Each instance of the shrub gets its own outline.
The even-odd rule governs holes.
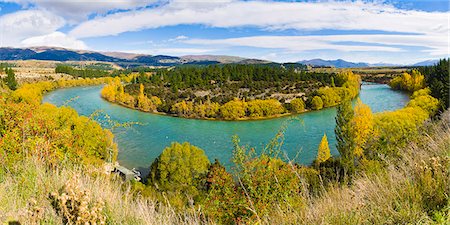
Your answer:
[[[149,184],[158,186],[156,187],[163,191],[181,191],[194,196],[198,194],[199,181],[202,176],[206,175],[209,165],[209,161],[203,150],[186,142],[182,144],[175,142],[170,145],[171,146],[165,148],[159,157],[154,161],[150,167],[150,172],[148,176],[149,180]]]
[[[292,100],[291,101],[290,103],[292,111],[295,113],[299,113],[304,111],[306,106],[304,101],[300,98],[296,98]]]
[[[323,108],[323,102],[321,98],[322,97],[316,96],[315,95],[311,101],[311,108],[314,110],[319,110]]]

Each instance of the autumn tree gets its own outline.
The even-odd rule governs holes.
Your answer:
[[[200,178],[208,173],[209,161],[203,150],[186,142],[182,144],[175,142],[170,145],[171,146],[165,148],[161,154],[152,164],[150,168],[150,172],[148,176],[149,184],[155,184],[160,190],[167,191],[182,191],[188,194],[195,195],[198,193],[198,187]]]
[[[241,118],[245,117],[247,108],[247,103],[244,101],[237,99],[232,100],[226,103],[220,107],[220,111],[222,118],[229,120],[232,120]]]
[[[370,137],[373,131],[374,122],[373,117],[372,111],[371,111],[370,107],[362,103],[362,102],[358,97],[357,103],[354,109],[354,116],[351,121],[351,127],[354,139],[355,148],[354,149],[354,155],[359,157],[363,157],[363,151],[367,141]]]
[[[304,111],[306,106],[304,101],[300,98],[296,98],[292,100],[291,101],[290,103],[292,111],[296,113],[299,113]]]
[[[326,134],[325,133],[319,145],[318,150],[316,161],[319,163],[326,162],[324,161],[328,160],[331,156],[329,145],[328,143]]]
[[[315,95],[311,101],[311,108],[314,110],[319,110],[323,108],[323,102],[321,98],[322,97],[316,96]]]

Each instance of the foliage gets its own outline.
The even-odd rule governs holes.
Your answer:
[[[65,107],[58,108],[50,104],[34,105],[23,102],[16,103],[3,100],[0,101],[0,133],[1,137],[0,146],[0,157],[3,163],[9,164],[30,155],[35,155],[43,158],[51,163],[56,164],[64,160],[69,160],[86,164],[100,163],[104,161],[114,161],[117,154],[117,147],[113,142],[113,136],[110,131],[102,129],[100,125],[83,116],[78,116],[75,110]]]
[[[193,196],[197,195],[200,182],[200,178],[206,175],[210,163],[203,150],[186,142],[182,144],[174,142],[169,147],[165,148],[161,154],[152,164],[150,168],[150,172],[148,176],[149,184],[153,185],[157,185],[157,188],[162,191],[170,191],[174,192],[179,191],[187,193]]]
[[[86,78],[88,79],[66,80],[60,80],[53,82],[46,81],[34,83],[28,83],[23,85],[18,89],[13,92],[9,97],[12,101],[19,102],[25,102],[31,104],[38,105],[42,100],[43,94],[54,89],[59,88],[72,87],[77,86],[94,85],[103,84],[109,82],[111,78],[100,78],[92,79]]]
[[[412,96],[411,95],[411,100],[408,102],[407,107],[417,107],[421,108],[427,112],[430,116],[433,116],[437,111],[439,107],[439,100],[431,96],[430,95],[431,91],[427,88],[426,88],[414,92]]]
[[[55,73],[64,73],[72,76],[78,78],[78,77],[85,78],[94,78],[111,76],[111,75],[108,71],[97,69],[85,68],[87,69],[78,69],[74,68],[70,65],[58,64],[55,69]]]
[[[405,72],[400,76],[394,78],[389,84],[393,89],[404,90],[404,91],[413,92],[421,89],[425,87],[425,82],[424,77],[420,72],[416,70],[412,70],[410,74]]]
[[[300,113],[304,111],[306,107],[306,105],[304,101],[302,101],[304,100],[300,98],[296,98],[292,100],[291,100],[290,104],[291,108],[294,113]]]
[[[363,157],[364,148],[366,147],[367,140],[369,140],[373,134],[374,120],[370,107],[362,103],[362,102],[359,98],[354,109],[354,116],[351,121],[350,125],[352,132],[352,137],[354,137],[355,146],[354,147],[354,155],[358,157]]]
[[[329,145],[328,143],[326,134],[325,133],[319,145],[318,150],[317,156],[316,159],[317,162],[320,163],[324,162],[330,158],[331,156]]]
[[[227,120],[235,120],[240,118],[245,117],[246,113],[247,106],[247,102],[237,99],[235,99],[229,102],[228,102],[220,107],[220,113],[223,118]]]
[[[139,93],[137,96],[133,96],[127,93],[125,93],[124,88],[120,79],[127,80],[133,79],[133,76],[127,76],[129,77],[111,79],[109,83],[103,88],[101,92],[101,96],[108,101],[117,103],[124,106],[131,108],[135,108],[147,112],[157,112],[157,107],[161,105],[162,101],[158,97],[154,96],[149,97],[145,94],[144,89],[145,88],[141,83]]]
[[[311,109],[315,110],[319,110],[323,108],[323,102],[321,98],[322,97],[316,96],[314,96],[311,101]]]
[[[15,77],[15,74],[12,68],[5,67],[7,68],[4,69],[7,76],[4,79],[4,81],[10,90],[16,90],[18,88],[18,84]]]
[[[336,147],[340,154],[341,158],[346,170],[351,174],[354,169],[354,158],[355,146],[354,135],[352,130],[352,126],[351,122],[354,117],[354,112],[350,101],[345,101],[337,107],[336,125],[335,130],[336,137],[337,143]]]
[[[274,99],[269,99],[267,100],[253,100],[248,102],[247,106],[248,116],[254,118],[268,117],[284,113],[285,109],[279,101]]]
[[[431,91],[431,96],[438,99],[440,102],[440,110],[442,111],[450,107],[450,94],[449,96],[450,88],[450,73],[449,68],[450,70],[449,58],[445,59],[441,59],[436,65],[432,66],[424,67],[418,69],[424,74],[427,86]]]
[[[323,107],[329,107],[334,106],[340,103],[341,101],[341,97],[337,91],[337,88],[333,88],[325,87],[326,88],[321,88],[317,91],[317,95],[320,96],[320,97],[323,102]]]

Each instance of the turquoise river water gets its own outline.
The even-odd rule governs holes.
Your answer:
[[[127,129],[117,129],[113,130],[119,149],[118,159],[121,164],[130,168],[134,167],[145,172],[156,157],[172,142],[189,142],[203,149],[211,162],[216,158],[229,167],[232,153],[232,135],[238,135],[242,144],[247,144],[259,150],[273,138],[282,127],[286,126],[282,150],[292,159],[303,164],[309,164],[315,159],[318,145],[324,133],[327,134],[331,150],[333,155],[338,154],[335,145],[335,137],[334,133],[336,109],[332,108],[302,114],[293,116],[267,120],[229,122],[231,121],[211,121],[179,118],[146,113],[112,104],[99,97],[102,86],[93,86],[91,87],[79,87],[56,90],[45,95],[44,102],[48,102],[58,106],[67,105],[75,109],[79,114],[88,116],[99,110],[110,116],[112,120],[120,122],[137,122],[141,124]],[[408,96],[401,92],[391,90],[387,85],[375,84],[363,84],[360,94],[361,101],[370,106],[373,112],[392,110],[402,108],[408,100]]]

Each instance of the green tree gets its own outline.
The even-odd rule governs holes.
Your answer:
[[[159,157],[153,162],[150,168],[150,172],[148,176],[150,184],[156,184],[159,189],[166,191],[181,191],[195,196],[198,192],[199,181],[202,176],[206,175],[210,163],[203,150],[186,142],[182,144],[175,142],[168,147],[166,147]]]
[[[337,107],[337,111],[335,132],[337,143],[337,148],[340,154],[342,162],[348,173],[352,173],[354,166],[354,154],[355,144],[353,135],[353,131],[351,126],[351,122],[354,116],[354,112],[352,106],[351,101],[347,100],[349,101],[345,101]]]
[[[13,72],[12,68],[6,68],[5,71],[7,75],[7,76],[4,80],[7,86],[12,90],[16,90],[18,85],[18,84],[15,77],[14,70]]]
[[[319,145],[318,150],[316,161],[319,163],[326,162],[324,161],[328,160],[331,156],[329,145],[328,143],[326,134],[325,133]]]

